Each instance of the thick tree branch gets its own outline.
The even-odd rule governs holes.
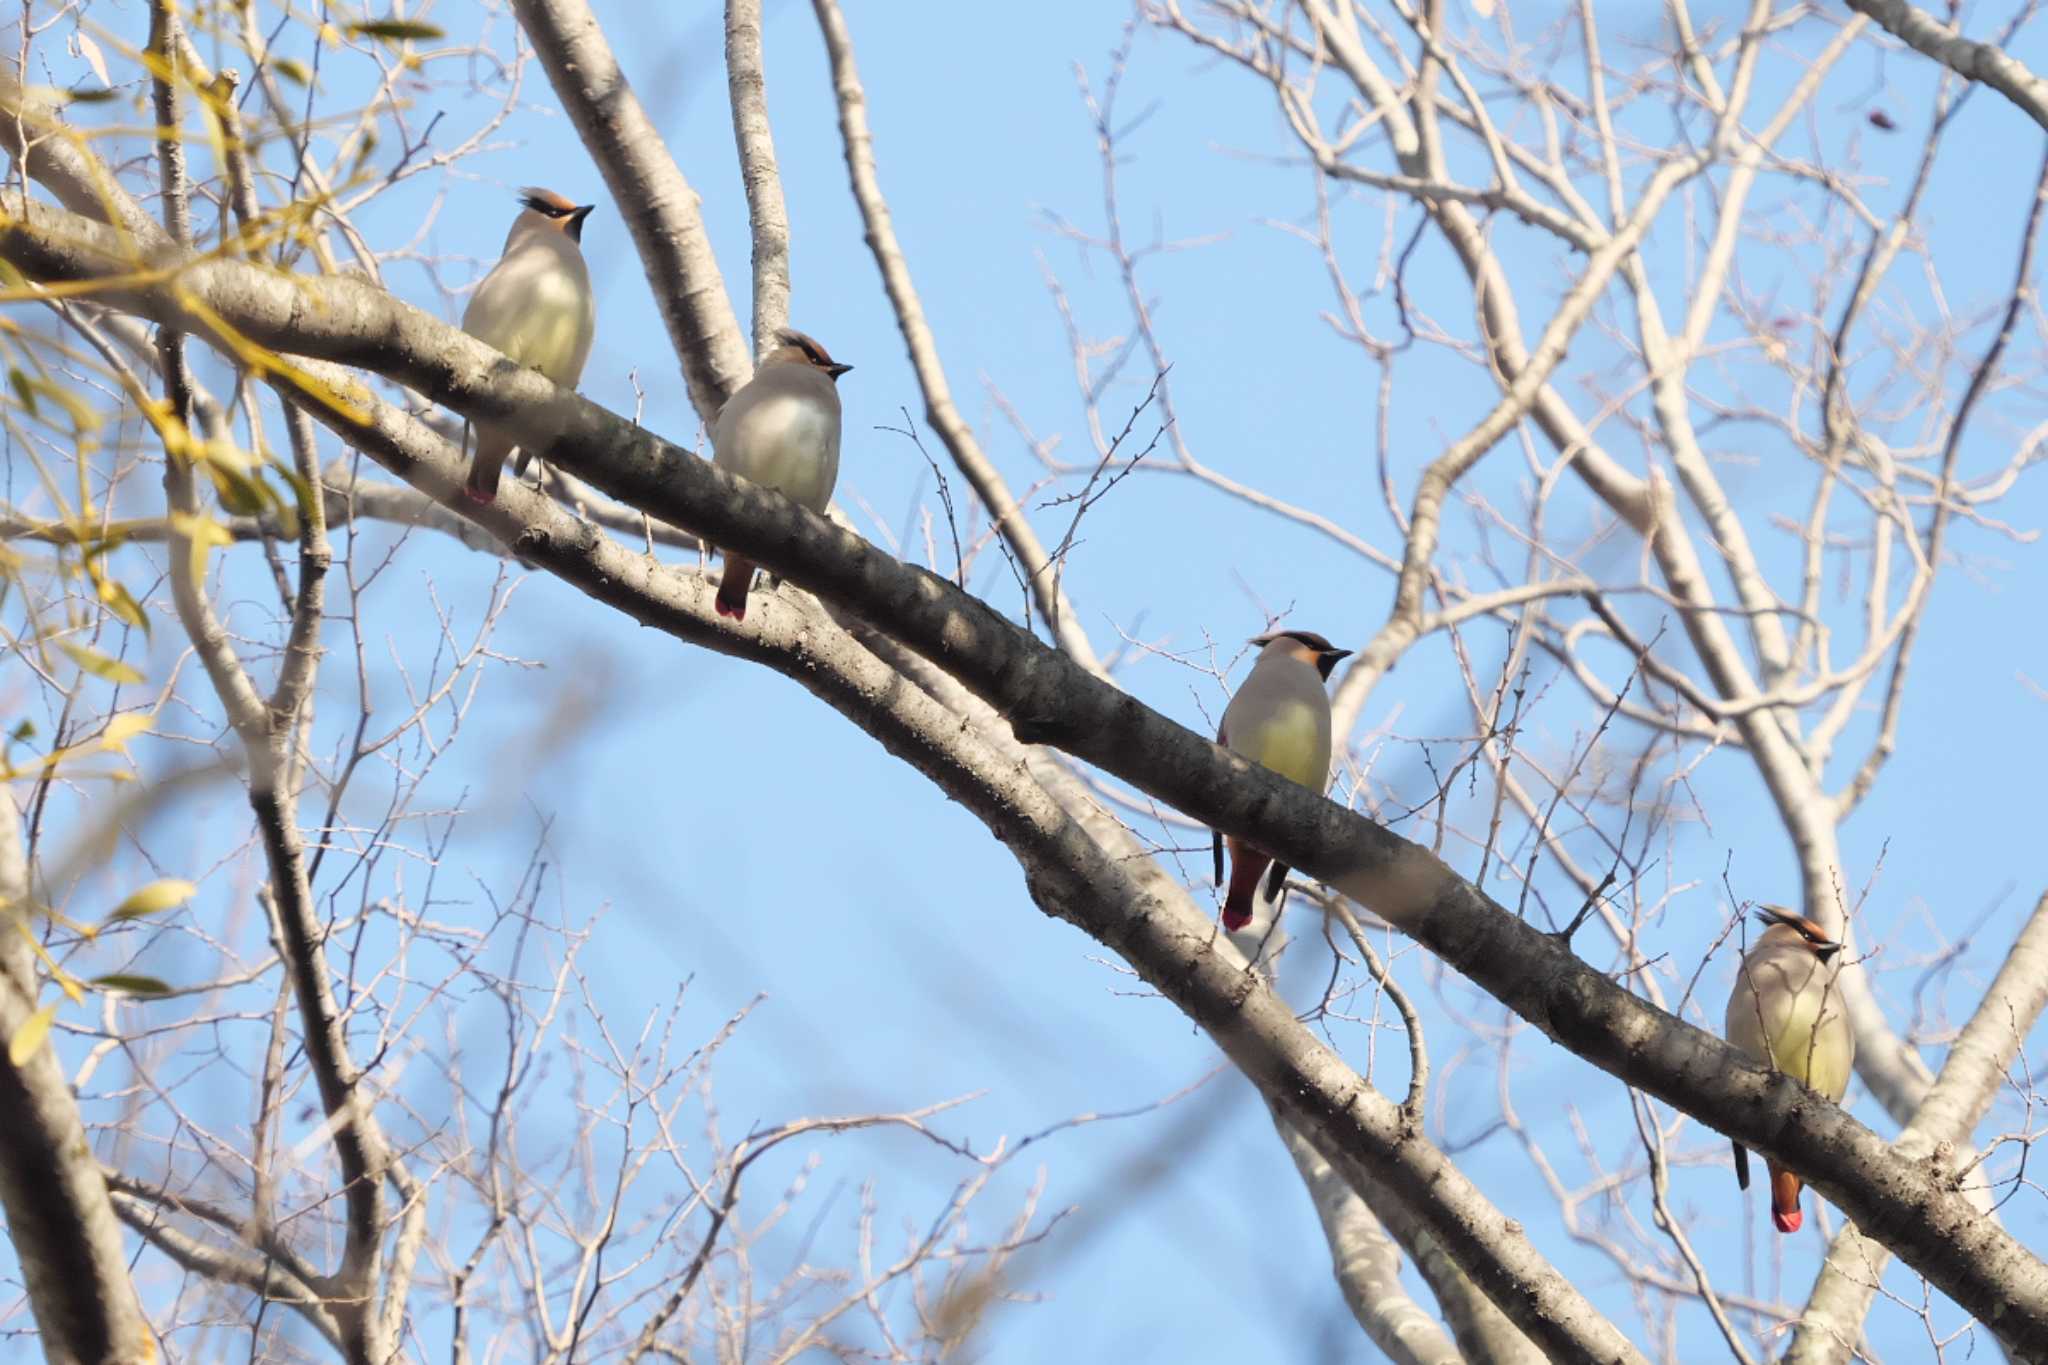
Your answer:
[[[1754,698],[1759,692],[1715,600],[1708,571],[1668,484],[1659,473],[1639,479],[1608,454],[1553,385],[1543,381],[1528,397],[1527,413],[1586,488],[1643,537],[1679,609],[1688,640],[1723,700]],[[1829,800],[1773,710],[1750,710],[1740,717],[1743,741],[1773,797],[1799,858],[1805,910],[1839,936],[1849,935],[1839,898],[1842,862]],[[1429,181],[1447,177],[1433,102],[1405,103],[1367,52],[1351,7],[1307,0],[1305,8],[1329,57],[1380,119],[1393,157],[1404,174]],[[1482,225],[1461,202],[1422,201],[1469,277],[1488,353],[1505,390],[1513,392],[1542,356],[1528,351],[1511,282]],[[1840,980],[1858,1042],[1857,1070],[1890,1113],[1902,1123],[1911,1115],[1930,1078],[1925,1067],[1884,1018],[1861,966],[1853,963]],[[1717,145],[1731,140],[1755,70],[1760,7],[1753,3],[1734,78],[1724,95],[1704,58],[1694,64],[1717,101]],[[1349,733],[1382,672],[1369,649],[1338,684],[1334,702],[1339,733]],[[1782,130],[1848,48],[1854,33],[1844,28],[1799,78],[1771,121],[1770,130]],[[1406,648],[1414,628],[1397,609],[1374,642],[1390,661]],[[1300,114],[1279,73],[1239,56],[1277,86],[1284,106]],[[1165,19],[1199,41],[1201,34],[1170,4]],[[1417,511],[1441,504],[1426,481],[1415,496]],[[1589,223],[1599,221],[1582,201],[1574,204]],[[1441,456],[1429,474],[1444,473]]]
[[[2001,92],[2038,124],[2048,129],[2048,81],[2034,74],[2026,65],[1994,45],[1970,40],[1916,8],[1909,0],[1845,0],[1849,7],[1872,19],[1907,44],[1972,81],[1981,82]]]
[[[244,1288],[268,1301],[286,1304],[299,1314],[338,1351],[345,1348],[339,1328],[315,1287],[316,1279],[307,1267],[267,1246],[262,1252],[238,1250],[185,1232],[165,1219],[165,1209],[195,1213],[186,1201],[138,1182],[117,1180],[112,1197],[116,1214],[148,1243],[182,1268],[223,1283]],[[196,1216],[231,1231],[235,1223],[210,1209]]]
[[[1914,1119],[1900,1135],[1895,1148],[1903,1158],[1932,1163],[1945,1172],[1976,1166],[1972,1135],[2002,1088],[2026,1038],[2048,1003],[2048,894],[2044,894],[2008,953],[1988,991],[1950,1049],[1947,1059]],[[1887,1251],[1850,1224],[1837,1233],[1798,1324],[1784,1365],[1837,1365],[1849,1361],[1889,1260]],[[1979,1174],[1969,1179],[1981,1189],[1985,1180]]]
[[[774,349],[776,331],[788,324],[791,292],[789,227],[767,106],[763,52],[761,0],[726,0],[725,44],[730,102],[743,183],[749,208],[752,247],[753,339],[757,355]]]
[[[300,579],[278,684],[268,700],[258,694],[206,594],[192,454],[167,439],[164,482],[171,513],[170,573],[178,614],[242,743],[249,765],[249,794],[271,877],[261,896],[270,915],[274,945],[287,967],[299,1005],[307,1055],[324,1106],[342,1175],[348,1216],[342,1268],[332,1281],[329,1309],[340,1326],[351,1365],[380,1365],[391,1353],[377,1299],[383,1268],[383,1184],[391,1161],[373,1118],[359,1102],[356,1073],[332,989],[298,827],[292,758],[299,714],[314,685],[327,555],[324,509],[316,496],[301,511]],[[169,0],[152,0],[150,42],[167,238],[181,246],[191,238],[183,156],[178,21]],[[192,430],[193,402],[184,348],[185,329],[175,320],[162,320],[157,346],[169,416],[165,426],[174,435]],[[318,474],[311,433],[300,418],[292,433],[296,463],[309,485]]]
[[[591,151],[634,242],[680,363],[693,405],[705,424],[714,420],[725,399],[751,375],[752,363],[698,209],[699,199],[667,151],[613,55],[596,20],[584,0],[513,0],[513,7],[585,147]]]
[[[1409,1242],[1389,1233],[1375,1207],[1400,1208],[1383,1190],[1369,1201],[1317,1151],[1314,1145],[1282,1122],[1276,1129],[1307,1190],[1331,1252],[1334,1274],[1355,1319],[1389,1360],[1406,1365],[1459,1365],[1468,1358],[1494,1365],[1540,1365],[1547,1358],[1523,1337],[1489,1300],[1478,1294],[1462,1271],[1442,1257],[1428,1255],[1433,1240],[1417,1226],[1408,1229],[1425,1253],[1415,1257],[1417,1270],[1430,1285],[1461,1343],[1474,1336],[1465,1353],[1409,1295],[1400,1280],[1401,1247]]]
[[[37,1010],[37,977],[28,936],[35,932],[29,876],[18,810],[11,789],[0,783],[0,1202],[45,1354],[52,1365],[143,1365],[158,1358],[153,1336],[137,1300],[109,1192],[86,1135],[72,1090],[48,1041],[41,1043],[17,1066],[7,1054],[7,1046]]]
[[[1103,669],[1059,582],[1057,569],[1019,504],[961,416],[953,400],[936,343],[893,228],[892,218],[880,185],[866,112],[866,97],[854,61],[850,35],[836,0],[813,0],[832,66],[842,134],[852,191],[866,226],[868,239],[926,400],[926,415],[1028,576],[1031,593],[1060,647],[1089,671],[1100,674]]]
[[[876,653],[897,657],[903,646],[884,636],[858,647],[802,596],[771,596],[760,620],[733,626],[710,614],[711,585],[700,576],[634,554],[523,487],[502,491],[492,520],[517,553],[649,626],[778,669],[839,710],[984,820],[1022,864],[1035,902],[1105,943],[1128,937],[1135,917],[1171,943],[1132,961],[1165,990],[1189,955],[1201,952],[1222,975],[1195,988],[1212,1014],[1243,993],[1249,979],[1235,950],[1217,941],[1209,920],[1120,827],[1102,817],[1084,795],[1063,801],[1046,790],[1071,785],[1050,760],[1018,746],[994,715],[975,725],[970,711],[931,699],[959,684],[942,672],[915,687]],[[1557,1327],[1533,1335],[1567,1351],[1602,1351],[1622,1340],[1412,1125],[1302,1031],[1285,1005],[1267,991],[1260,999],[1272,1008],[1252,1030],[1286,1034],[1262,1045],[1283,1052],[1310,1050],[1336,1070],[1320,1084],[1351,1095],[1376,1116],[1374,1168],[1403,1172],[1377,1189],[1417,1238],[1443,1246],[1495,1293],[1533,1300]],[[404,414],[379,405],[368,428],[333,418],[368,453],[406,480],[453,492],[461,473],[454,450]],[[1364,1181],[1367,1162],[1338,1157],[1351,1180]],[[906,653],[901,661],[918,675],[931,664]],[[1465,1303],[1465,1320],[1486,1317],[1482,1308]]]
[[[2018,1350],[2048,1351],[2048,1268],[1933,1171],[1902,1159],[1873,1133],[1796,1083],[1631,995],[1463,881],[1422,848],[1226,752],[1110,686],[935,575],[893,561],[859,538],[553,385],[450,327],[353,280],[284,279],[229,261],[191,266],[175,284],[121,280],[106,230],[37,204],[25,218],[0,224],[0,254],[34,280],[103,280],[102,300],[198,329],[207,324],[183,300],[200,303],[251,341],[376,370],[478,419],[513,422],[539,451],[610,493],[749,557],[881,628],[946,669],[1003,715],[1026,742],[1051,743],[1224,832],[1246,838],[1369,906],[1577,1055],[1803,1173],[1825,1196]],[[1396,1107],[1361,1089],[1337,1056],[1297,1030],[1290,1010],[1243,972],[1209,933],[1135,906],[1097,932],[1206,1030],[1346,1175],[1402,1169],[1399,1197],[1435,1200],[1464,1181],[1448,1164],[1418,1155]],[[1547,1315],[1561,1287],[1506,1223],[1454,1205],[1445,1245],[1531,1337],[1547,1347],[1572,1327]],[[478,516],[497,532],[518,536],[512,501]],[[404,475],[444,497],[455,493],[449,470]],[[298,380],[309,400],[324,388],[309,373]]]

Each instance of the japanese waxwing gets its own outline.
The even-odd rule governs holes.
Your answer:
[[[1309,631],[1287,630],[1258,636],[1248,642],[1262,647],[1252,669],[1223,712],[1217,743],[1320,794],[1329,782],[1332,745],[1332,710],[1324,685],[1336,663],[1352,651],[1334,648],[1325,637]],[[1265,897],[1277,900],[1290,869],[1241,841],[1218,833],[1214,837],[1215,876],[1223,883],[1225,848],[1229,851],[1231,870],[1222,918],[1225,929],[1234,933],[1251,921],[1262,875],[1271,867]]]
[[[837,480],[841,431],[841,405],[835,381],[854,367],[834,362],[821,345],[803,333],[784,328],[775,334],[779,344],[763,357],[752,379],[723,404],[713,428],[714,460],[720,468],[778,492],[815,513],[824,514]],[[718,615],[744,619],[754,566],[743,558],[728,552],[715,604]]]
[[[576,387],[591,349],[595,325],[594,295],[580,244],[582,225],[595,206],[577,206],[553,191],[529,186],[521,191],[522,209],[510,229],[501,259],[476,287],[461,322],[465,331],[565,388]],[[515,429],[477,423],[477,445],[464,489],[470,498],[486,505],[494,500],[503,463],[520,442]]]
[[[1768,926],[1741,962],[1726,1013],[1725,1033],[1730,1044],[1839,1103],[1846,1091],[1854,1056],[1854,1041],[1843,996],[1837,985],[1839,942],[1829,939],[1814,922],[1780,907],[1761,906],[1757,917]],[[1780,1233],[1792,1233],[1801,1226],[1801,1177],[1767,1160],[1771,1187],[1773,1223]],[[1748,1154],[1740,1144],[1734,1144],[1735,1164],[1739,1187],[1748,1189]]]

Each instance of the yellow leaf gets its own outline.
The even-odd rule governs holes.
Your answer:
[[[123,584],[113,579],[100,577],[96,573],[97,583],[97,594],[110,613],[123,623],[142,629],[147,637],[150,628],[148,619],[140,604]]]
[[[57,1007],[54,1002],[39,1009],[17,1028],[9,1042],[8,1053],[10,1064],[17,1068],[23,1066],[42,1046],[53,1022]]]
[[[225,526],[202,514],[172,513],[168,519],[173,530],[179,534],[190,538],[197,546],[228,546],[233,544],[233,535]]]
[[[180,879],[161,879],[143,886],[132,893],[109,914],[108,920],[129,920],[159,913],[183,904],[196,894],[196,884]]]
[[[129,740],[152,729],[153,720],[150,715],[140,712],[126,712],[111,717],[98,742],[104,749],[121,750]]]
[[[67,640],[59,640],[57,645],[85,671],[117,684],[139,684],[145,681],[145,676],[131,665],[86,646]]]

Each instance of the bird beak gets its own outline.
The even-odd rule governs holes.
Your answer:
[[[835,380],[842,375],[850,371],[854,368],[851,364],[833,363],[822,367],[829,376]]]
[[[595,205],[577,206],[566,220],[566,231],[572,239],[580,241],[581,232],[586,218],[595,210]]]
[[[1354,652],[1348,649],[1333,649],[1324,651],[1322,658],[1332,665],[1346,657],[1350,657]]]

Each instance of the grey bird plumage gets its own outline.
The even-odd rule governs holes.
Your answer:
[[[577,206],[552,191],[531,187],[521,192],[523,208],[509,231],[501,259],[478,286],[464,312],[462,329],[519,363],[531,367],[561,386],[575,388],[587,361],[595,333],[595,299],[580,243],[581,227],[594,206]],[[494,500],[502,466],[519,442],[519,432],[508,427],[477,423],[477,446],[464,490],[476,501],[488,504]]]
[[[1352,652],[1335,648],[1325,637],[1310,631],[1281,631],[1252,639],[1262,649],[1251,670],[1225,709],[1217,741],[1230,750],[1320,793],[1329,782],[1332,745],[1332,712],[1325,684],[1335,664]],[[1217,881],[1223,882],[1226,845],[1232,870],[1223,913],[1224,928],[1234,933],[1249,923],[1261,876],[1271,864],[1272,872],[1265,894],[1269,899],[1278,897],[1290,869],[1239,840],[1217,834],[1214,843]]]
[[[823,514],[830,502],[839,467],[841,407],[836,380],[853,367],[833,361],[820,344],[801,332],[786,328],[777,334],[779,345],[764,356],[752,379],[724,404],[713,427],[714,462],[721,468],[778,492],[814,512]],[[744,619],[754,566],[742,557],[728,553],[715,607],[720,615]]]
[[[1828,938],[1814,922],[1780,907],[1763,906],[1757,916],[1768,926],[1741,962],[1726,1011],[1725,1032],[1730,1044],[1803,1083],[1837,1103],[1845,1095],[1856,1051],[1845,1000],[1837,982],[1841,944]],[[1800,1176],[1767,1161],[1771,1179],[1773,1223],[1780,1232],[1794,1232],[1801,1226]],[[1748,1152],[1737,1143],[1734,1147],[1738,1185],[1748,1188]]]

